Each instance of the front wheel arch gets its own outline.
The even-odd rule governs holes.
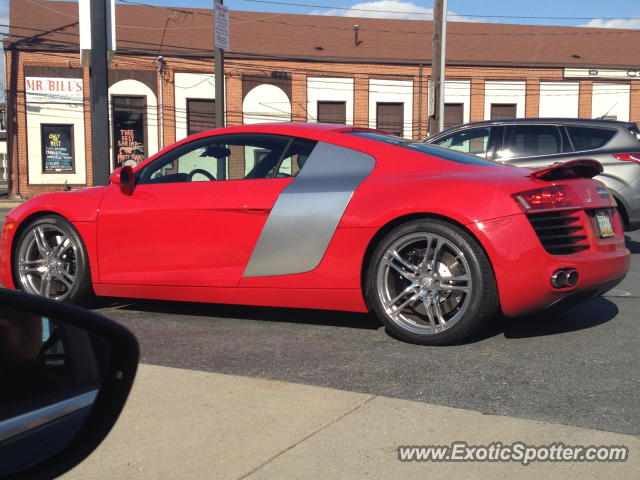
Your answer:
[[[10,251],[10,255],[11,277],[14,284],[14,288],[21,289],[21,283],[18,277],[19,273],[16,268],[16,258],[22,237],[25,231],[41,218],[55,218],[66,224],[77,238],[83,251],[82,257],[86,270],[83,276],[85,285],[80,289],[81,293],[75,296],[72,302],[82,304],[89,303],[94,296],[91,276],[92,266],[90,256],[87,250],[87,243],[81,232],[76,228],[70,220],[63,215],[55,211],[44,210],[33,213],[21,220],[19,226],[14,235]]]

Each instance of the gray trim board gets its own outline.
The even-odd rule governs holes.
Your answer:
[[[285,188],[276,201],[263,229],[246,268],[243,277],[273,276],[303,273],[315,269],[322,259],[336,230],[344,212],[356,188],[369,176],[375,165],[375,160],[372,156],[343,147],[319,141],[296,178]]]

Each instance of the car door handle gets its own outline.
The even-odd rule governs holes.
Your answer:
[[[257,206],[253,206],[245,204],[242,206],[242,210],[248,213],[255,213],[259,214],[268,213],[271,211],[271,208],[266,208]]]

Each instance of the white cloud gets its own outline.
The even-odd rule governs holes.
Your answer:
[[[425,20],[432,20],[433,16],[433,9],[419,6],[411,2],[398,0],[378,0],[376,1],[357,3],[346,9],[315,10],[310,13],[314,15],[338,16],[392,19]],[[455,14],[454,12],[448,12],[448,20],[453,21],[483,21],[483,19],[473,19]]]
[[[608,28],[631,29],[640,29],[640,18],[625,18],[605,20],[596,18],[591,20],[587,23],[581,26],[587,27],[602,28]]]

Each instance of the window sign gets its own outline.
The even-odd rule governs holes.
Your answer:
[[[140,163],[144,158],[144,145],[140,129],[118,129],[116,132],[116,143],[117,149],[116,166],[134,166]]]
[[[146,102],[144,97],[138,97],[114,96],[112,98],[113,110],[112,114],[113,122],[113,145],[114,159],[115,167],[128,166],[134,166],[142,162],[145,158],[145,124]]]
[[[73,129],[73,125],[47,124],[41,124],[41,131],[43,172],[48,173],[73,172],[74,168]]]

